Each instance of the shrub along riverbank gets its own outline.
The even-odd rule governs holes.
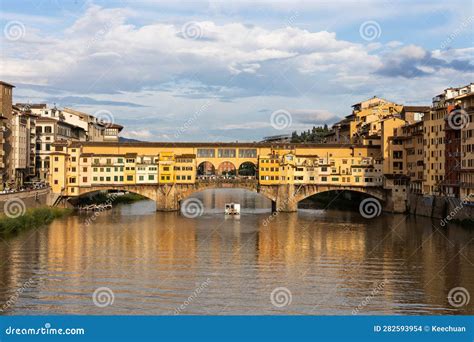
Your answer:
[[[117,204],[128,204],[147,199],[147,197],[142,196],[138,194],[132,193],[127,193],[122,195],[118,195],[113,193],[108,194],[106,193],[99,193],[93,196],[81,198],[74,204],[77,205],[103,204],[110,203],[114,205]]]
[[[66,216],[74,212],[70,209],[60,208],[41,207],[28,210],[23,214],[17,217],[0,216],[0,235],[8,235],[15,234],[27,229],[36,228],[51,223],[54,219]]]

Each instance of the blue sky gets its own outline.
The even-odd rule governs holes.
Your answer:
[[[48,102],[89,112],[109,111],[116,122],[126,126],[123,133],[126,137],[154,141],[258,141],[264,136],[287,133],[326,123],[331,124],[349,113],[352,104],[375,95],[404,104],[429,104],[433,96],[450,86],[459,86],[473,82],[474,61],[473,37],[474,13],[471,1],[373,1],[199,1],[177,2],[153,1],[67,1],[53,0],[9,1],[1,0],[0,17],[3,33],[0,38],[1,54],[0,79],[15,84],[14,100],[20,102]]]

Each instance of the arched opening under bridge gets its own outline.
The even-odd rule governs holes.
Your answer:
[[[217,174],[221,176],[229,177],[236,176],[237,172],[235,165],[231,162],[227,161],[225,161],[218,165]]]
[[[238,176],[243,177],[255,177],[257,172],[257,168],[255,164],[251,162],[243,162],[239,167],[238,172]]]
[[[197,176],[212,176],[216,174],[216,171],[214,166],[211,162],[205,161],[199,164],[197,168]]]

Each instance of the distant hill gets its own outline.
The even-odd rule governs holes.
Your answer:
[[[141,142],[140,140],[132,139],[123,137],[119,137],[119,142]]]

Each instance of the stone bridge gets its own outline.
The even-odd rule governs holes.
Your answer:
[[[387,211],[394,211],[384,206],[390,196],[390,190],[385,190],[381,187],[364,187],[337,185],[305,184],[259,185],[256,179],[220,179],[218,180],[200,180],[193,184],[164,184],[160,185],[154,184],[106,185],[79,188],[79,196],[88,194],[99,191],[110,190],[127,191],[139,194],[155,201],[158,211],[175,211],[180,209],[180,203],[194,193],[208,189],[231,188],[245,189],[254,192],[258,193],[272,201],[272,209],[284,212],[292,212],[297,210],[297,204],[304,199],[316,194],[329,191],[342,190],[359,192],[364,193],[379,200]]]

